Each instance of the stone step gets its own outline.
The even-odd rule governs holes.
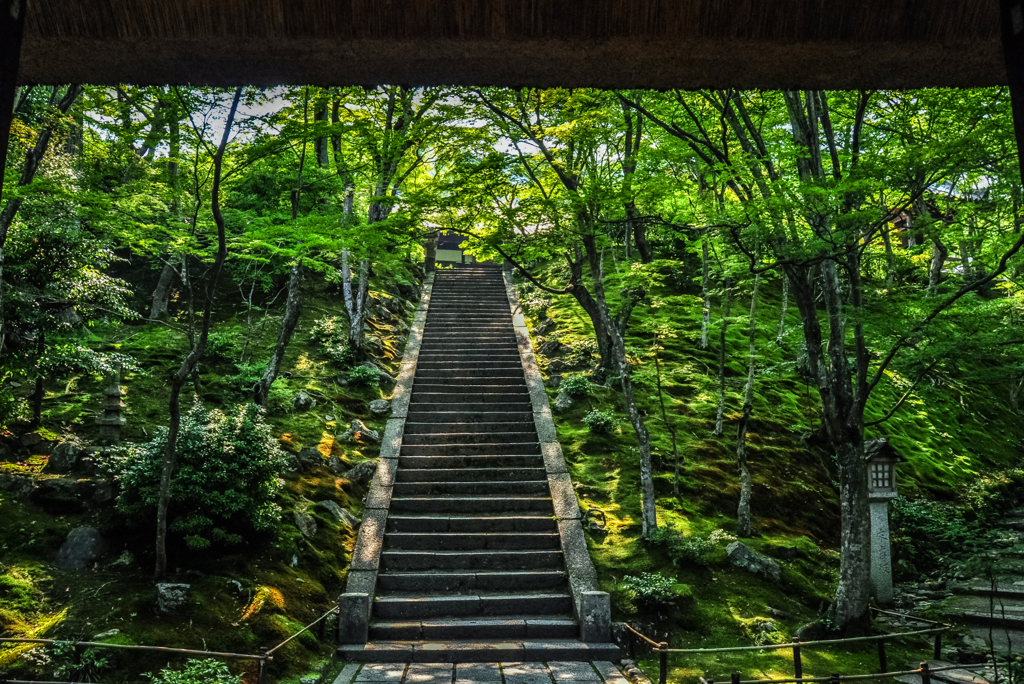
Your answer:
[[[406,425],[407,429],[410,424],[417,426],[416,432],[420,430],[418,426],[435,425],[484,425],[504,422],[527,423],[534,425],[532,407],[529,403],[523,402],[521,410],[467,410],[463,411],[445,410],[432,410],[432,408],[420,407],[411,404],[408,412]]]
[[[964,593],[985,596],[993,595],[1002,598],[1010,598],[1024,601],[1024,586],[997,586],[994,591],[990,586],[982,585],[978,586],[960,587],[953,590],[959,593]]]
[[[381,553],[381,566],[384,572],[393,572],[436,570],[508,570],[560,569],[564,568],[562,551],[558,550],[436,551],[384,549]]]
[[[487,442],[452,444],[427,444],[403,443],[400,449],[400,456],[434,456],[483,455],[518,455],[541,454],[539,441],[525,442]]]
[[[435,640],[431,641],[385,640],[372,641],[364,645],[344,645],[338,648],[339,657],[350,662],[370,663],[435,662],[439,663],[480,662],[539,662],[562,661],[570,662],[619,660],[620,655],[618,647],[611,643],[601,644],[590,644],[568,639],[529,639],[501,640],[482,639],[478,640]]]
[[[461,415],[480,412],[502,412],[513,413],[532,412],[532,405],[526,397],[505,394],[497,395],[482,395],[471,400],[464,395],[458,396],[456,401],[444,401],[452,395],[422,392],[419,396],[413,396],[410,401],[409,413],[423,411],[425,407],[436,407],[437,414],[448,413],[457,413]]]
[[[523,515],[461,516],[426,515],[422,516],[388,515],[386,526],[387,532],[396,532],[409,533],[413,532],[468,533],[545,532],[557,531],[557,523],[551,516],[537,515]]]
[[[464,387],[468,391],[479,391],[491,386],[512,387],[526,387],[525,377],[521,368],[512,373],[502,375],[489,372],[479,375],[464,372],[452,371],[430,373],[423,377],[417,375],[414,384],[414,389],[417,384],[421,386],[431,385],[461,392]]]
[[[524,414],[524,419],[516,421],[490,422],[411,422],[407,415],[404,431],[405,436],[417,435],[453,433],[497,433],[531,431],[535,437],[536,432],[532,414]]]
[[[447,456],[411,456],[402,454],[399,459],[399,468],[421,469],[432,468],[447,469],[467,467],[472,468],[513,468],[517,467],[534,468],[543,467],[543,457],[538,454],[506,454]]]
[[[567,573],[562,570],[534,570],[536,571],[486,572],[430,572],[382,573],[378,576],[377,591],[419,592],[492,591],[498,590],[511,591],[539,590],[565,588],[567,581]]]
[[[370,638],[396,640],[440,640],[478,638],[497,639],[523,638],[546,639],[571,639],[578,634],[578,626],[575,620],[568,618],[556,618],[549,616],[521,616],[517,615],[492,618],[454,619],[439,619],[416,622],[373,622],[370,626]]]
[[[502,432],[494,431],[457,432],[406,433],[406,442],[420,445],[467,444],[484,442],[495,443],[524,443],[538,440],[536,429],[533,430],[507,431]]]
[[[512,335],[501,339],[490,338],[480,339],[464,336],[454,336],[450,339],[446,340],[430,337],[425,337],[421,348],[424,353],[448,354],[450,358],[461,357],[463,353],[477,354],[484,353],[490,354],[517,351],[516,340]]]
[[[443,481],[439,482],[407,481],[399,481],[394,484],[392,496],[403,497],[445,497],[490,496],[509,496],[524,497],[549,495],[550,490],[547,479],[537,481]]]
[[[423,394],[432,394],[455,397],[454,401],[462,401],[461,395],[503,395],[526,394],[525,379],[522,384],[510,385],[489,384],[455,385],[438,384],[436,380],[432,380],[425,382],[415,381],[413,385],[414,395],[417,391]],[[441,401],[441,396],[433,397]]]
[[[560,548],[560,535],[556,532],[487,532],[479,533],[457,532],[387,532],[385,536],[385,545],[390,549],[449,550],[495,550],[528,549],[536,550]]]
[[[416,380],[434,378],[445,379],[458,379],[463,381],[471,379],[510,378],[524,379],[524,372],[521,365],[510,365],[502,363],[493,363],[480,367],[466,367],[454,366],[442,367],[440,363],[433,367],[416,366]]]
[[[499,353],[491,353],[467,351],[457,355],[452,355],[443,353],[423,352],[419,358],[416,369],[424,368],[452,367],[483,368],[494,366],[505,366],[521,364],[517,350],[510,348]]]
[[[498,513],[531,511],[553,514],[553,505],[551,497],[536,496],[532,497],[514,496],[414,497],[398,497],[392,496],[390,510],[399,513],[447,513],[451,514],[468,513]]]
[[[407,597],[381,597],[374,600],[373,614],[379,619],[399,619],[410,620],[442,617],[514,615],[518,614],[555,615],[572,611],[572,597],[567,594],[510,594],[506,595],[462,595]]]
[[[396,482],[477,482],[540,481],[546,479],[546,469],[539,468],[467,468],[445,469],[436,468],[418,469],[399,469],[396,473]]]
[[[978,624],[990,625],[994,627],[998,627],[1016,629],[1020,629],[1024,628],[1024,614],[1018,613],[1003,612],[997,605],[995,614],[993,615],[988,612],[978,611],[967,611],[950,613],[949,617],[955,618],[963,621]]]

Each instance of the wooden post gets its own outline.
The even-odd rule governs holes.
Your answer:
[[[26,11],[26,0],[0,0],[0,202],[3,196],[3,179],[6,167],[6,160],[10,131],[13,119],[13,113]]]
[[[636,657],[635,652],[635,636],[632,629],[627,629],[628,641],[629,650],[630,658],[635,661]]]
[[[739,684],[740,680],[740,674],[741,673],[735,672],[731,674],[731,684]]]
[[[934,648],[933,655],[935,660],[941,660],[942,638],[942,632],[938,632],[935,636],[934,641]]]
[[[929,666],[927,662],[921,662],[920,664],[922,684],[930,684],[930,679]]]
[[[800,643],[798,638],[793,638],[793,644],[794,678],[798,680],[802,680],[802,667],[801,650],[799,644]]]
[[[878,640],[878,655],[879,661],[880,673],[888,673],[887,664],[887,660],[884,640]]]
[[[258,663],[257,684],[266,684],[266,669],[267,661],[266,659],[267,647],[260,647],[260,651],[261,657]]]
[[[1005,62],[1010,91],[1014,125],[1018,147],[1018,158],[1023,179],[1024,177],[1024,3],[1020,0],[1000,0],[1000,19]]]
[[[668,642],[661,642],[659,646],[660,656],[660,673],[659,684],[667,684],[668,647]]]
[[[830,684],[840,684],[840,675],[837,673],[833,673],[830,678]]]

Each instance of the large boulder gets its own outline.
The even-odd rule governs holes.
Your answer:
[[[317,529],[317,525],[314,519],[307,513],[303,511],[294,511],[294,521],[296,526],[305,537],[312,538],[316,535]]]
[[[380,381],[387,383],[393,384],[397,383],[396,379],[371,361],[363,361],[360,365],[377,371]]]
[[[105,553],[107,545],[101,534],[94,528],[90,526],[81,526],[72,530],[58,552],[56,563],[57,567],[64,570],[84,570],[90,566]]]
[[[558,411],[564,411],[570,409],[573,403],[573,397],[565,391],[561,390],[556,397],[555,408]]]
[[[354,419],[351,424],[348,430],[338,437],[341,441],[351,443],[362,442],[379,443],[380,439],[380,432],[371,429],[358,419]]]
[[[346,509],[343,508],[334,501],[330,500],[319,501],[317,505],[325,509],[330,513],[335,516],[337,520],[346,524],[354,529],[358,528],[362,521]]]
[[[190,585],[182,583],[158,583],[156,586],[158,594],[158,607],[161,612],[171,612],[181,607],[187,602]]]
[[[741,542],[735,541],[726,547],[727,556],[731,565],[775,582],[779,582],[781,578],[781,567],[775,560],[754,551]]]
[[[48,460],[46,468],[47,472],[60,473],[69,473],[73,471],[77,465],[81,457],[85,452],[81,447],[71,442],[63,442],[54,448]]]
[[[369,402],[369,408],[372,413],[377,416],[382,416],[386,414],[390,411],[390,403],[388,400],[380,399]]]
[[[377,469],[377,459],[370,459],[359,463],[345,473],[344,478],[356,484],[365,485],[371,480]]]
[[[297,455],[297,460],[302,468],[313,468],[322,465],[323,461],[323,457],[317,448],[313,447],[306,447],[301,449]]]
[[[304,391],[301,391],[293,398],[292,402],[294,407],[297,411],[306,411],[316,406],[316,399]]]

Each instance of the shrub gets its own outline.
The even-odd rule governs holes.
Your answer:
[[[379,387],[379,374],[376,369],[366,366],[357,366],[351,370],[348,376],[348,380],[354,385],[358,386]]]
[[[590,432],[596,434],[604,434],[610,431],[614,426],[615,422],[612,413],[593,409],[583,418],[583,422],[588,426]]]
[[[225,663],[211,659],[190,659],[182,670],[175,670],[166,668],[156,675],[149,673],[144,674],[151,684],[241,684],[241,677],[231,674]]]
[[[263,410],[252,403],[238,406],[231,416],[217,410],[206,410],[197,399],[191,410],[182,417],[177,444],[177,468],[171,488],[170,531],[183,535],[188,546],[194,549],[208,548],[214,543],[238,544],[245,532],[270,530],[278,520],[281,508],[272,501],[284,484],[277,476],[285,462],[269,427],[263,420]],[[161,428],[150,443],[130,445],[114,450],[102,465],[120,484],[117,509],[133,520],[150,521],[157,502],[167,442],[167,428]]]
[[[228,382],[233,388],[246,393],[250,393],[255,385],[262,377],[266,371],[266,366],[262,364],[252,363],[246,363],[242,364],[236,364],[237,373],[226,378]]]
[[[676,586],[684,587],[687,585],[677,585],[674,579],[665,577],[659,574],[643,573],[637,576],[627,575],[623,577],[623,588],[629,593],[632,600],[641,609],[660,610],[674,605],[678,595],[675,590]]]
[[[592,338],[583,338],[565,346],[569,349],[563,356],[563,361],[570,367],[578,367],[587,365],[598,352],[598,348],[597,341]]]
[[[717,553],[724,542],[732,541],[737,538],[720,529],[713,530],[707,536],[693,535],[685,535],[670,526],[665,525],[654,530],[650,537],[650,542],[655,544],[664,545],[674,564],[678,566],[682,564],[699,565],[710,565],[718,560]]]
[[[586,377],[576,374],[565,376],[560,384],[559,389],[569,395],[575,397],[583,397],[588,395],[590,386],[590,382]]]
[[[347,324],[345,320],[337,316],[326,316],[315,321],[312,326],[309,334],[311,339],[320,345],[325,356],[338,365],[348,365],[354,357],[353,350],[347,343]]]
[[[111,668],[110,661],[95,648],[84,649],[81,653],[77,653],[73,642],[65,641],[56,641],[48,648],[55,676],[72,681],[99,681],[103,672]]]
[[[229,333],[213,332],[208,335],[205,353],[210,358],[221,360],[227,360],[231,358],[234,347],[234,341]]]

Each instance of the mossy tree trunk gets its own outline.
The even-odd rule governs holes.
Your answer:
[[[181,420],[180,401],[181,390],[189,377],[195,370],[205,351],[209,333],[214,298],[227,256],[226,226],[220,205],[220,193],[223,165],[223,159],[243,88],[237,87],[227,116],[221,141],[213,158],[213,179],[211,193],[211,209],[217,229],[217,251],[206,288],[204,309],[199,336],[171,379],[169,398],[169,421],[167,444],[161,476],[157,506],[155,579],[159,581],[165,578],[167,566],[166,539],[170,493],[176,462],[176,449]]]
[[[746,538],[752,536],[751,508],[752,478],[747,456],[747,446],[746,437],[753,408],[753,394],[756,369],[756,344],[758,295],[761,275],[757,274],[754,279],[750,310],[748,372],[744,395],[744,403],[737,431],[736,457],[740,475],[741,490],[737,512],[737,535]]]

